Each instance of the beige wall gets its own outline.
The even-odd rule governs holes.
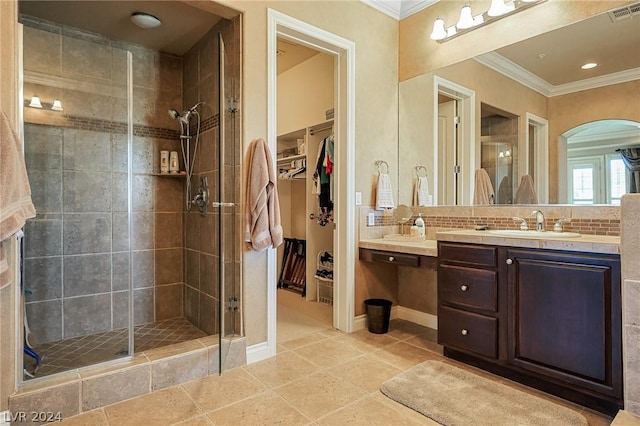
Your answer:
[[[551,0],[509,17],[473,31],[473,35],[464,35],[443,43],[437,43],[429,38],[436,17],[442,17],[448,25],[453,25],[457,20],[461,6],[466,2],[458,0],[445,0],[437,3],[432,6],[401,21],[399,37],[399,73],[401,81],[447,66],[522,40],[556,29],[619,6],[630,4],[630,1],[616,0],[597,1],[583,0],[570,1],[564,0]],[[488,10],[491,0],[468,1],[474,11]]]
[[[16,124],[17,102],[17,52],[15,48],[17,25],[17,1],[8,1],[2,0],[0,4],[0,110],[4,111],[12,121]],[[12,393],[15,386],[15,370],[14,365],[15,341],[14,337],[15,323],[15,315],[13,304],[16,289],[13,285],[0,290],[0,411],[8,410],[8,396]]]
[[[549,170],[550,188],[550,202],[558,202],[558,167],[556,167],[558,160],[558,138],[567,131],[581,124],[604,119],[625,119],[640,122],[640,80],[633,81],[549,98],[549,146],[550,166]]]

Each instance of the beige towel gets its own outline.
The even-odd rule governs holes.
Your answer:
[[[9,266],[6,260],[6,250],[3,242],[22,228],[26,220],[35,216],[35,209],[31,199],[31,192],[20,141],[8,118],[4,112],[0,110],[0,289],[11,283]]]
[[[429,192],[428,184],[428,180],[426,176],[421,176],[417,178],[414,188],[413,205],[416,206],[428,206],[432,205],[432,197]]]
[[[277,189],[277,179],[269,147],[263,139],[254,139],[251,143],[248,150],[248,166],[246,200],[246,219],[245,240],[253,251],[261,251],[271,246],[275,248],[282,243],[283,237]]]
[[[485,169],[478,169],[475,173],[474,205],[480,205],[495,204],[495,195],[493,187],[489,176]]]
[[[516,193],[515,202],[517,204],[537,204],[538,201],[535,189],[533,184],[533,180],[531,176],[527,174],[522,176],[519,186]]]
[[[393,193],[391,185],[391,181],[389,175],[385,173],[379,173],[377,185],[376,196],[376,210],[380,210],[391,209],[395,208],[393,197]]]

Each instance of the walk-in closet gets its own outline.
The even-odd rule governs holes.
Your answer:
[[[313,332],[330,328],[333,324],[333,301],[334,297],[333,274],[334,255],[333,188],[336,177],[333,165],[333,150],[337,143],[334,133],[334,58],[330,55],[311,49],[285,39],[278,39],[277,120],[278,128],[277,151],[278,188],[285,243],[278,248],[278,343],[292,340]]]

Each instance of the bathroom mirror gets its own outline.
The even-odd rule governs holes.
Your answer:
[[[411,172],[418,163],[427,165],[430,189],[436,205],[472,205],[473,174],[481,165],[481,141],[483,134],[481,103],[509,113],[517,122],[517,141],[509,146],[509,156],[504,141],[493,140],[497,157],[503,151],[502,161],[512,162],[511,193],[515,194],[521,176],[531,174],[537,187],[539,203],[570,203],[568,174],[567,135],[574,137],[580,133],[591,151],[608,158],[621,144],[640,146],[640,102],[637,97],[640,56],[632,54],[640,43],[640,28],[635,19],[616,19],[608,12],[453,65],[403,81],[399,86],[398,201],[411,204],[415,174]],[[579,67],[588,59],[597,57],[602,63],[595,68],[584,70]],[[460,117],[458,125],[447,125],[446,114]],[[617,203],[616,197],[603,197],[597,203]],[[456,145],[438,143],[441,138],[457,140]],[[439,107],[446,104],[452,111],[447,114]],[[610,119],[617,119],[616,126],[611,125]],[[598,131],[594,123],[603,123]]]

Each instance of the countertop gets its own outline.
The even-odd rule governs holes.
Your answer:
[[[392,252],[414,254],[433,257],[437,257],[437,241],[446,241],[516,247],[573,251],[607,254],[620,254],[620,237],[583,234],[576,238],[554,238],[546,239],[518,236],[504,236],[491,234],[486,231],[465,230],[440,231],[436,235],[437,240],[428,240],[416,242],[394,241],[382,238],[370,239],[363,239],[359,241],[359,247],[369,249],[380,250]]]

